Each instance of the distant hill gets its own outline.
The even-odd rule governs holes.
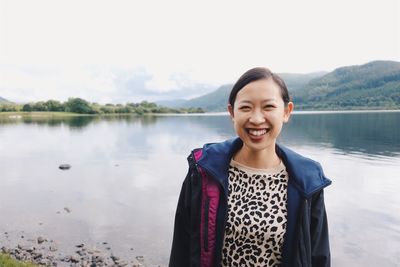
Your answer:
[[[170,103],[166,102],[160,102],[160,104],[165,105],[169,107],[200,107],[204,110],[212,112],[226,111],[227,107],[228,99],[230,92],[234,84],[227,84],[220,87],[216,90],[212,92],[199,97],[194,98],[183,102],[175,102],[171,101]],[[316,72],[318,73],[302,74],[286,73],[278,74],[285,82],[290,91],[294,91],[304,87],[310,80],[323,76],[327,72]]]
[[[6,102],[10,102],[9,101],[1,97],[0,98],[0,103]]]
[[[172,100],[166,100],[156,101],[156,104],[162,106],[173,108],[181,107],[187,100],[183,99],[174,99]]]
[[[303,88],[307,83],[316,78],[322,77],[322,76],[327,74],[329,72],[316,72],[312,73],[305,74],[289,73],[282,73],[278,74],[285,82],[286,86],[287,86],[290,93],[298,90],[299,89]]]
[[[228,100],[229,94],[233,85],[232,84],[228,84],[220,87],[216,90],[212,92],[202,96],[195,98],[189,100],[182,104],[183,107],[200,107],[204,110],[208,111],[209,112],[226,111]]]
[[[306,85],[293,93],[293,98],[296,109],[310,110],[323,109],[400,109],[400,62],[388,61],[374,61],[363,65],[341,67],[321,77],[313,79]]]
[[[295,104],[295,110],[337,110],[360,109],[400,109],[400,62],[390,61],[375,61],[362,65],[340,67],[331,72],[322,72],[306,74],[297,74],[285,73],[279,74],[285,81]],[[209,112],[226,111],[227,102],[230,91],[233,85],[229,84],[222,86],[215,91],[193,99],[179,103],[183,107],[199,107]]]

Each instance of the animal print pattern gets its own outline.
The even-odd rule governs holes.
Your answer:
[[[284,235],[286,231],[287,217],[287,191],[288,175],[283,162],[276,168],[266,170],[250,168],[232,160],[229,169],[228,217],[225,232],[221,266],[225,267],[240,266],[278,266],[281,262],[282,245],[284,241]]]

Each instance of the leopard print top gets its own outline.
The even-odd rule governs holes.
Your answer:
[[[278,266],[281,262],[281,255],[287,221],[287,191],[288,175],[285,167],[283,163],[276,167],[271,169],[256,169],[245,166],[233,160],[232,159],[229,169],[228,217],[225,232],[221,266]]]

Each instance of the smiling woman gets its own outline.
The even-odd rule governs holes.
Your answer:
[[[221,143],[206,144],[201,149],[194,149],[188,158],[189,170],[184,182],[176,211],[174,235],[169,266],[189,266],[330,266],[330,254],[327,221],[324,202],[323,189],[331,183],[324,175],[319,163],[304,157],[276,142],[284,124],[289,120],[294,104],[290,102],[288,90],[283,80],[266,68],[254,68],[243,74],[233,87],[229,99],[228,109],[237,137]]]
[[[236,154],[236,158],[241,158],[241,162],[245,163],[250,166],[258,168],[266,168],[273,167],[275,163],[281,161],[274,152],[276,140],[282,128],[283,124],[289,120],[290,114],[293,109],[293,103],[288,101],[288,97],[282,97],[288,95],[286,87],[281,88],[272,78],[268,79],[264,78],[249,83],[241,88],[239,91],[237,86],[233,88],[228,107],[234,126],[236,132],[241,139],[245,144],[241,150]],[[285,92],[282,95],[281,91]]]

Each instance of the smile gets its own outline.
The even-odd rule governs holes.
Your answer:
[[[257,137],[260,136],[264,135],[268,132],[269,132],[270,129],[269,128],[267,129],[268,128],[260,129],[254,129],[246,128],[246,130],[250,135],[257,136]]]

